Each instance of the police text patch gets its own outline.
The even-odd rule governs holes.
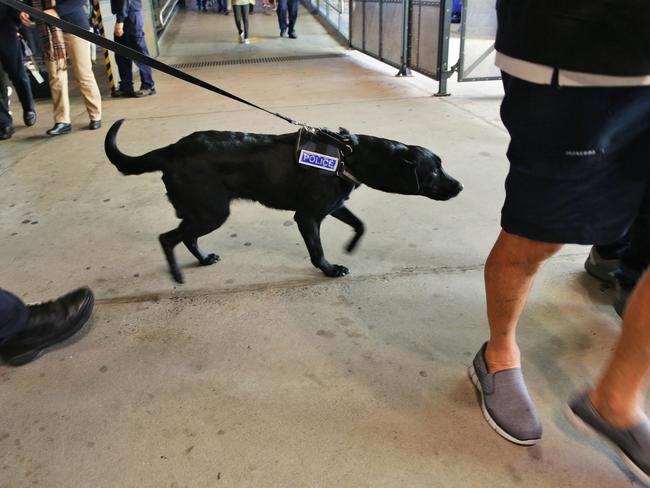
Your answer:
[[[306,150],[301,150],[298,161],[300,165],[308,166],[331,172],[336,172],[339,164],[339,159],[334,157]]]

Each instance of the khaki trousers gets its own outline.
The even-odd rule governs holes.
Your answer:
[[[89,42],[70,34],[64,34],[66,51],[70,59],[75,77],[79,83],[89,117],[91,121],[101,120],[101,95],[92,70],[90,46]],[[68,87],[68,77],[67,70],[57,71],[56,61],[49,61],[47,65],[50,89],[54,106],[54,123],[71,123]]]

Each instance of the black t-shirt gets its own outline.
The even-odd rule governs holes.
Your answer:
[[[497,51],[515,58],[568,70],[589,73],[619,76],[639,76],[650,75],[650,0],[497,0],[498,29],[496,43]]]

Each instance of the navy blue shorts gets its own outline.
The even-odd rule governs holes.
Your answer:
[[[555,243],[604,244],[615,242],[625,234],[642,208],[650,203],[650,143],[650,87],[563,87],[533,84],[503,73],[505,94],[501,109],[501,119],[512,137],[507,154],[511,167],[506,180],[506,198],[502,211],[501,225],[506,232],[537,241]]]

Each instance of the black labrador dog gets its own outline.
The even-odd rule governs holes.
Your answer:
[[[320,224],[328,214],[351,226],[356,233],[345,249],[351,253],[364,232],[364,224],[344,205],[352,191],[361,184],[386,192],[410,195],[420,195],[437,200],[447,200],[458,195],[463,185],[443,171],[440,158],[427,149],[371,136],[350,134],[344,129],[331,135],[346,138],[352,153],[344,158],[346,169],[353,178],[342,178],[298,165],[296,155],[297,133],[269,135],[224,131],[196,132],[168,146],[137,157],[126,156],[117,148],[116,139],[118,131],[124,120],[120,120],[111,127],[105,139],[105,151],[109,160],[125,175],[162,171],[168,197],[181,221],[179,227],[160,235],[159,239],[174,280],[182,284],[183,277],[174,255],[174,247],[182,241],[203,266],[219,261],[219,255],[204,253],[198,246],[197,239],[219,228],[229,216],[232,199],[254,200],[270,208],[295,211],[294,218],[307,247],[313,265],[331,278],[349,274],[346,267],[328,262],[324,255],[320,238]]]

